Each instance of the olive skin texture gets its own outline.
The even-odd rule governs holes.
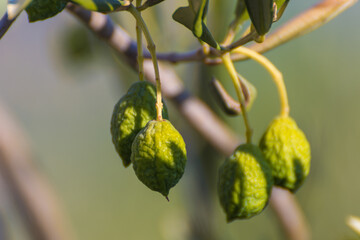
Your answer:
[[[245,219],[253,217],[263,211],[267,204],[270,197],[273,180],[271,173],[271,168],[265,160],[263,155],[259,147],[253,144],[241,144],[230,157],[225,160],[219,170],[218,193],[221,205],[226,214],[228,223],[229,222],[236,219]]]
[[[168,120],[151,120],[137,135],[132,145],[132,149],[131,162],[132,160],[134,170],[139,180],[152,190],[160,193],[168,199],[168,195],[171,188],[175,186],[183,175],[187,159],[185,143],[181,135]]]
[[[131,86],[127,92],[117,103],[114,108],[111,121],[111,129],[112,140],[116,150],[121,158],[125,167],[129,166],[131,163],[131,146],[138,132],[144,128],[149,121],[156,118],[156,90],[155,86],[148,82],[144,81],[138,81],[131,85]],[[167,109],[165,104],[163,102],[163,118],[168,119]]]
[[[282,187],[294,192],[300,187],[307,176],[308,176],[310,168],[310,160],[311,156],[309,143],[305,135],[298,127],[295,121],[289,117],[276,117],[270,124],[260,141],[259,147],[263,151],[266,161],[270,164],[275,183],[275,185]]]

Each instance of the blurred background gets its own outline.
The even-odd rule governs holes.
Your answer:
[[[79,240],[116,239],[136,240],[141,239],[155,240],[210,239],[284,239],[273,212],[269,207],[260,215],[245,221],[237,221],[227,224],[216,195],[216,185],[217,169],[226,156],[216,152],[184,121],[171,103],[167,104],[170,110],[170,119],[183,136],[187,144],[188,160],[185,175],[175,188],[171,190],[169,203],[159,194],[148,190],[136,177],[131,166],[125,169],[112,144],[110,133],[110,119],[114,105],[137,78],[136,74],[119,60],[112,50],[99,40],[71,15],[66,10],[50,20],[29,24],[25,12],[20,16],[0,42],[0,102],[14,114],[30,140],[37,167],[50,183],[61,203],[70,226]],[[287,87],[292,115],[306,134],[312,147],[312,166],[310,174],[304,185],[296,194],[306,216],[314,239],[357,239],[355,234],[345,225],[345,219],[349,214],[360,215],[360,160],[358,151],[360,140],[360,93],[359,45],[360,40],[359,21],[360,4],[357,4],[332,21],[314,32],[292,41],[265,54],[283,73]],[[187,1],[183,0],[172,1],[168,0],[149,10],[144,15],[159,51],[183,51],[197,48],[198,44],[191,32],[172,20],[171,16],[177,7],[186,5]],[[236,63],[237,70],[257,87],[258,96],[249,114],[254,131],[254,139],[256,143],[279,109],[278,97],[275,86],[266,71],[252,61]],[[206,102],[230,125],[239,136],[245,134],[241,117],[228,117],[221,112],[209,88],[209,83],[213,74],[235,95],[223,66],[210,67],[197,63],[185,63],[174,66],[187,88]],[[217,39],[222,39],[232,18],[235,1],[213,0],[210,6],[209,25]],[[19,214],[13,203],[0,200],[0,215],[10,239],[18,240],[29,239]],[[311,1],[291,1],[281,21],[273,25],[273,29],[317,2]],[[127,12],[112,14],[113,19],[135,36],[135,23]],[[0,1],[0,14],[4,14],[6,1]]]

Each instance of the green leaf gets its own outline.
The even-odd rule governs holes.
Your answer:
[[[148,0],[143,4],[145,4],[150,7],[160,3],[164,1],[165,0]]]
[[[251,20],[256,30],[259,35],[264,35],[270,30],[273,20],[273,6],[274,0],[245,0],[246,6]]]
[[[231,22],[230,27],[235,32],[236,32],[241,28],[238,26],[242,26],[242,25],[245,21],[249,19],[249,17],[244,0],[238,0],[237,3],[235,10],[235,17],[233,21]]]
[[[243,0],[238,0],[237,3],[235,10],[235,18],[234,22],[242,23],[243,22],[250,18],[249,17],[246,7],[245,1]]]
[[[205,25],[205,23],[204,21],[206,16],[208,5],[209,0],[202,0],[200,7],[196,13],[195,22],[194,20],[193,32],[195,36],[199,38],[202,36],[203,32],[203,25]]]
[[[207,27],[205,22],[206,20],[206,16],[208,5],[208,0],[189,0],[189,6],[185,7],[181,7],[176,10],[173,15],[173,19],[186,27],[193,32],[196,37],[202,41],[208,43],[212,48],[220,49],[219,45],[213,37],[211,33]]]
[[[275,0],[275,1],[277,8],[277,17],[276,21],[280,19],[284,12],[289,2],[289,0]]]
[[[277,6],[278,9],[281,8],[281,7],[284,3],[290,1],[288,0],[275,0],[275,2]]]
[[[32,0],[32,1],[25,9],[28,15],[29,21],[29,22],[33,22],[46,19],[54,16],[60,12],[64,9],[67,3],[67,0]]]
[[[202,23],[202,32],[199,38],[201,40],[207,43],[212,47],[220,50],[221,49],[219,44],[217,42],[212,35],[210,31],[204,23]]]
[[[201,4],[203,0],[188,0],[189,6],[192,10],[193,9],[194,12],[198,12],[200,8]]]
[[[129,4],[132,0],[84,0],[69,0],[72,2],[79,5],[88,10],[93,11],[103,12],[105,13],[120,10],[122,7],[130,5]]]
[[[187,28],[192,31],[195,18],[195,14],[193,10],[188,6],[189,7],[181,7],[176,10],[173,14],[172,16],[174,20],[185,26]]]

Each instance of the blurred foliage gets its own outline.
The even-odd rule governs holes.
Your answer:
[[[94,49],[93,51],[94,44],[92,43],[94,36],[86,29],[82,26],[72,26],[65,30],[60,42],[62,50],[63,57],[65,63],[69,63],[69,65],[87,63],[93,59],[94,55]]]

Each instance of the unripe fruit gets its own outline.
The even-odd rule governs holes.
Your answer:
[[[128,91],[118,102],[115,106],[114,109],[111,122],[111,128],[112,140],[118,153],[122,160],[125,167],[131,164],[131,146],[134,139],[138,132],[145,127],[148,122],[156,118],[156,110],[155,106],[156,100],[156,88],[151,83],[144,81],[139,81],[132,84]],[[164,103],[163,113],[163,117],[167,119],[168,116],[166,107]]]
[[[187,160],[185,144],[183,138],[168,120],[156,121],[158,120],[152,120],[147,124],[145,128],[140,131],[136,137],[132,145],[132,151],[131,160],[136,174],[140,181],[152,190],[159,192],[167,198],[170,189],[177,184],[184,172],[185,165]]]
[[[264,209],[268,202],[273,184],[273,179],[271,173],[271,169],[265,160],[261,151],[256,145],[250,144],[244,144],[239,146],[231,156],[225,160],[219,170],[218,191],[220,202],[227,216],[227,221],[229,222],[235,219],[244,219],[252,217],[260,213]]]
[[[286,188],[293,192],[297,190],[309,173],[310,165],[310,146],[303,132],[298,127],[295,121],[289,117],[278,117],[272,121],[262,138],[259,145],[264,154],[265,158],[271,166],[274,179],[276,185]]]

